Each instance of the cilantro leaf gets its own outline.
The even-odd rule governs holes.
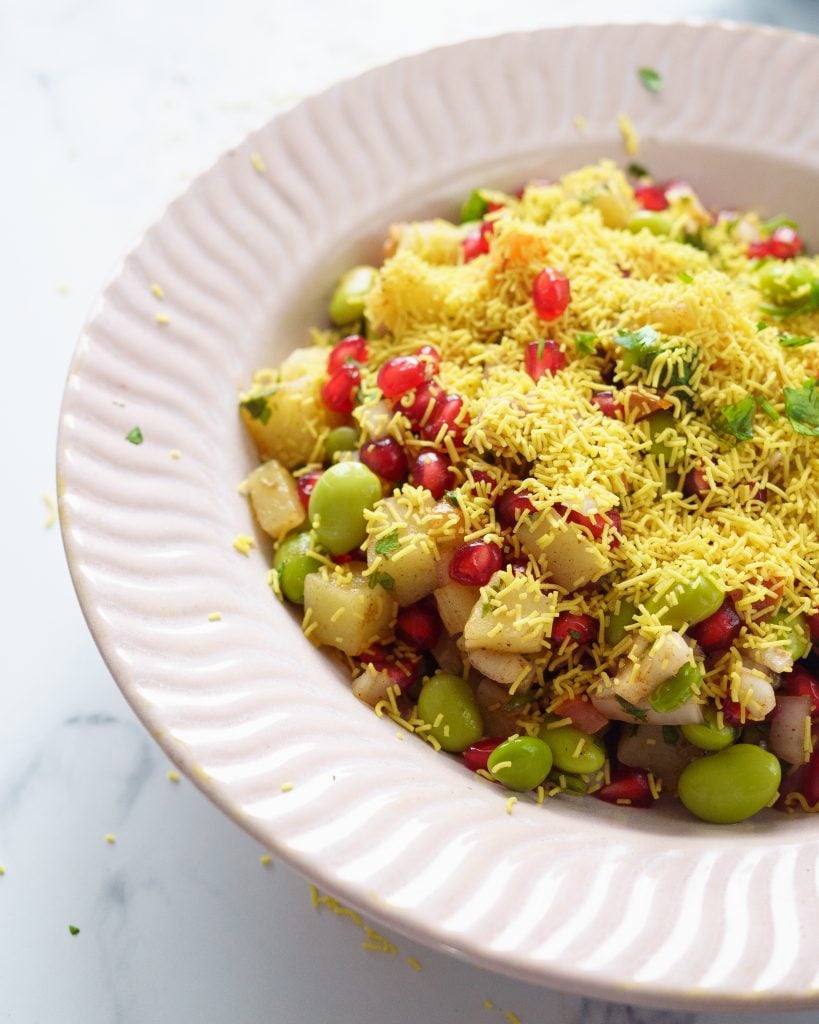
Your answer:
[[[765,398],[761,396],[757,396],[756,401],[757,407],[772,421],[777,421],[779,418],[779,414],[772,404]]]
[[[268,404],[267,399],[276,393],[277,388],[273,388],[246,400],[241,403],[241,407],[254,419],[260,420],[263,425],[267,424],[271,415],[271,410]]]
[[[368,578],[368,585],[369,589],[374,589],[379,585],[388,592],[394,590],[394,578],[388,573],[376,573],[371,574]]]
[[[615,699],[622,709],[624,711],[639,721],[647,721],[647,711],[637,707],[624,698],[619,695],[615,694]]]
[[[375,553],[378,555],[386,555],[397,549],[400,545],[397,528],[377,541],[375,547]]]
[[[814,343],[817,339],[810,336],[799,336],[786,333],[781,333],[779,339],[780,345],[784,348],[792,348],[801,347],[808,344]]]
[[[657,71],[649,67],[640,67],[637,72],[639,78],[644,87],[649,91],[654,93],[658,93],[662,90],[663,82],[661,74]]]
[[[783,389],[785,409],[785,414],[796,432],[805,436],[819,437],[819,393],[816,388],[817,380],[807,380],[801,389],[790,388],[786,387]]]
[[[666,725],[662,727],[662,734],[664,742],[669,745],[676,745],[679,739],[680,732],[679,728],[675,726]]]
[[[76,926],[72,924],[69,924],[68,928],[71,935],[74,936],[78,935],[80,933],[80,929]]]
[[[684,284],[690,284],[694,281],[693,276],[686,272],[680,271],[677,276]]]
[[[575,348],[578,354],[585,356],[594,354],[597,347],[597,335],[591,332],[576,332],[574,338],[575,344]]]
[[[143,443],[143,435],[139,426],[134,426],[130,432],[124,436],[126,440],[135,445],[139,445]]]
[[[756,331],[759,332],[767,328],[768,326],[767,322],[763,320],[759,320],[756,325]]]
[[[463,204],[461,209],[460,218],[461,223],[476,221],[482,220],[488,209],[488,203],[483,197],[480,191],[474,190]]]
[[[752,396],[748,395],[738,402],[728,406],[719,414],[715,423],[715,427],[718,433],[729,435],[740,441],[753,439],[753,422],[757,404]]]
[[[791,218],[785,215],[779,215],[762,222],[760,225],[763,235],[768,236],[774,232],[778,228],[783,227],[788,227],[798,231],[799,224]]]
[[[616,341],[621,347],[630,350],[637,351],[656,350],[659,335],[652,327],[643,327],[635,331],[618,331]]]
[[[628,175],[637,178],[651,178],[651,173],[641,164],[634,162],[628,164],[626,170]]]

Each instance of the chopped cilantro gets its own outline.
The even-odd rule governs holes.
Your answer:
[[[391,591],[394,589],[394,579],[389,573],[381,573],[375,572],[368,577],[368,585],[369,589],[375,589],[379,584],[384,590]]]
[[[777,228],[784,227],[788,227],[798,231],[799,224],[788,216],[780,215],[769,219],[761,223],[760,227],[764,235],[768,236],[774,232]]]
[[[647,717],[647,711],[637,707],[621,696],[615,694],[615,699],[622,709],[624,711],[639,721],[646,721]]]
[[[799,336],[786,333],[781,333],[779,339],[780,345],[785,348],[792,348],[801,347],[808,344],[814,343],[817,339],[811,336]]]
[[[591,332],[577,332],[574,337],[576,350],[579,355],[587,356],[595,353],[597,345],[597,335]]]
[[[662,727],[662,734],[664,742],[669,745],[676,745],[679,739],[680,732],[679,728],[675,726],[666,725]]]
[[[628,175],[639,179],[642,178],[651,178],[651,173],[641,164],[634,162],[628,164],[626,168]]]
[[[819,392],[817,392],[817,379],[806,380],[801,389],[784,387],[783,391],[784,395],[785,413],[795,431],[801,435],[819,437]]]
[[[772,404],[765,398],[761,396],[757,396],[756,401],[757,406],[770,420],[775,421],[779,419],[779,414]]]
[[[139,426],[134,426],[130,432],[124,436],[126,440],[135,445],[140,445],[144,441],[143,435]]]
[[[767,328],[768,326],[767,322],[763,320],[757,322],[756,327],[757,333]]]
[[[663,84],[662,77],[660,73],[654,69],[647,67],[640,67],[637,72],[639,78],[644,87],[651,92],[658,93],[662,90]]]
[[[819,309],[819,278],[815,278],[811,283],[809,293],[804,299],[792,304],[774,305],[764,304],[759,307],[762,312],[777,320],[784,320],[815,311]]]
[[[677,276],[683,283],[687,284],[691,284],[693,281],[693,276],[686,272],[680,271]]]
[[[525,693],[518,693],[512,696],[503,706],[503,711],[512,711],[517,709],[532,701],[532,694],[527,692]]]
[[[78,935],[80,933],[80,929],[76,926],[72,924],[69,924],[68,929],[71,935],[74,936]]]
[[[721,412],[716,421],[715,428],[719,433],[732,436],[739,441],[749,440],[753,438],[753,420],[757,405],[756,400],[749,395],[738,402],[728,406]]]
[[[580,642],[583,636],[582,632],[574,629],[569,629],[568,632],[569,636],[576,642]]]
[[[278,389],[272,388],[241,403],[241,407],[254,419],[260,420],[263,425],[267,424],[271,415],[271,410],[268,404],[267,399],[276,393]]]
[[[377,541],[375,547],[375,553],[378,555],[385,555],[389,554],[400,546],[399,542],[397,528]]]
[[[635,351],[656,350],[659,335],[652,327],[643,327],[635,331],[630,332],[626,331],[619,331],[615,340],[622,347],[626,349]]]
[[[446,501],[451,505],[456,508],[460,507],[460,500],[458,492],[453,490],[445,492],[444,496]]]
[[[463,204],[461,209],[460,218],[461,223],[476,221],[482,220],[488,209],[488,204],[481,194],[479,190],[474,190]]]

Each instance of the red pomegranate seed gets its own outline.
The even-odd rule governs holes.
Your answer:
[[[564,701],[554,709],[554,713],[560,718],[570,718],[574,727],[587,734],[593,734],[609,724],[609,720],[588,701],[578,698],[573,698]]]
[[[391,437],[387,437],[368,442],[361,446],[359,455],[361,462],[387,483],[395,483],[403,479],[406,475],[408,467],[408,461],[405,451],[398,441]]]
[[[568,280],[563,274],[551,267],[547,267],[539,272],[534,279],[532,289],[532,297],[536,312],[540,319],[552,321],[560,317],[565,311],[570,301],[570,284]]]
[[[396,356],[386,361],[380,368],[377,378],[377,383],[385,397],[390,398],[398,397],[423,384],[427,376],[427,363],[416,356]]]
[[[342,565],[355,561],[367,562],[367,558],[366,553],[359,548],[352,551],[332,556],[334,563]]]
[[[466,767],[473,771],[477,771],[480,769],[487,770],[489,757],[493,750],[507,739],[504,737],[487,737],[466,748],[463,753],[463,757]]]
[[[724,724],[734,728],[741,728],[747,723],[747,717],[743,721],[742,708],[739,702],[727,699],[723,703],[722,711]]]
[[[421,650],[430,650],[435,646],[441,636],[442,624],[436,609],[428,604],[417,604],[402,608],[398,612],[396,622],[396,634],[404,643]]]
[[[358,335],[350,335],[340,340],[329,353],[327,367],[328,374],[333,374],[350,361],[361,364],[366,362],[368,357],[368,348],[366,339]]]
[[[783,225],[774,230],[767,241],[769,254],[775,258],[785,260],[798,256],[803,251],[803,244],[800,236],[791,226]]]
[[[646,772],[640,769],[635,769],[618,767],[611,772],[611,783],[604,786],[594,794],[599,799],[609,803],[616,804],[626,800],[631,807],[650,808],[655,802],[650,789]]]
[[[437,371],[440,364],[440,355],[437,349],[431,345],[423,345],[417,349],[415,355],[422,359],[426,360],[428,364],[432,367],[433,371]]]
[[[516,492],[512,490],[508,490],[498,497],[495,506],[495,511],[498,521],[503,528],[513,529],[519,518],[527,512],[534,512],[534,506],[529,495],[525,492]]]
[[[598,622],[589,615],[565,611],[558,615],[553,625],[552,632],[552,640],[555,647],[561,646],[568,637],[578,644],[589,644],[598,636]]]
[[[356,394],[361,378],[361,373],[359,367],[352,363],[341,365],[321,387],[321,397],[324,404],[330,410],[340,413],[350,413],[356,405]]]
[[[448,394],[437,402],[430,416],[420,430],[421,437],[430,441],[436,441],[443,427],[450,435],[455,446],[462,445],[464,438],[464,428],[468,421],[463,411],[463,400],[459,395]]]
[[[541,341],[528,343],[525,349],[524,357],[525,369],[535,383],[547,374],[554,376],[567,365],[566,357],[554,340],[546,339]]]
[[[413,486],[427,488],[436,500],[443,497],[444,493],[455,485],[455,478],[450,465],[445,456],[438,452],[430,451],[425,451],[418,456],[412,466],[410,473],[410,482]]]
[[[807,617],[807,618],[811,639],[815,645],[819,645],[819,612],[816,612]]]
[[[815,750],[806,766],[801,787],[801,791],[805,797],[809,805],[813,808],[819,801],[819,750]]]
[[[400,408],[410,421],[414,428],[423,422],[426,423],[433,414],[437,406],[444,397],[444,390],[434,379],[426,382],[416,389],[407,405],[403,399],[400,404]]]
[[[389,648],[379,644],[375,644],[361,653],[358,657],[362,664],[372,664],[376,670],[381,670],[390,663],[389,658],[390,652]]]
[[[530,561],[528,557],[524,556],[513,556],[507,559],[506,566],[513,572],[518,575],[525,575],[529,569]]]
[[[503,557],[501,549],[498,545],[488,542],[477,540],[465,544],[456,549],[449,566],[450,578],[455,582],[468,586],[483,586],[488,583],[493,574],[503,567]]]
[[[709,491],[711,486],[703,470],[696,467],[690,470],[684,478],[683,487],[684,494],[690,497],[700,497]]]
[[[594,405],[601,411],[603,415],[609,418],[622,418],[622,407],[615,397],[613,392],[609,391],[598,391],[593,394],[590,401]]]
[[[783,675],[782,680],[783,688],[788,695],[797,696],[805,695],[811,698],[811,714],[813,718],[819,717],[819,679],[801,666],[796,665],[791,672]]]
[[[595,514],[588,516],[575,510],[570,510],[567,516],[567,521],[588,529],[595,540],[601,539],[607,527],[609,527],[609,544],[612,549],[616,548],[621,543],[622,527],[622,521],[619,512],[614,508],[605,513]]]
[[[479,227],[470,231],[462,241],[462,249],[464,262],[469,262],[478,256],[485,254],[489,252],[489,238],[494,232],[494,221],[482,221]]]
[[[665,190],[661,186],[655,185],[644,185],[635,187],[634,194],[636,200],[643,210],[654,211],[661,211],[667,209],[669,204],[665,194]]]
[[[733,601],[730,597],[726,597],[723,603],[717,611],[704,620],[690,627],[689,633],[705,652],[709,653],[727,649],[739,635],[743,621],[735,609]]]
[[[768,240],[756,241],[750,243],[746,251],[746,255],[748,259],[763,259],[771,256]]]
[[[307,472],[296,478],[296,487],[299,498],[305,510],[308,508],[309,500],[316,483],[324,470],[316,469]]]

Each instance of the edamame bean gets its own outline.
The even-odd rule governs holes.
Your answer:
[[[789,261],[772,260],[766,263],[761,264],[757,272],[757,284],[764,298],[776,306],[796,306],[808,299],[816,279],[811,271],[807,266],[794,264]]]
[[[704,721],[700,724],[686,724],[681,727],[684,736],[687,741],[698,748],[709,751],[718,751],[730,746],[737,740],[738,732],[733,727],[726,725],[719,727],[717,723],[716,713],[711,707],[704,712]]]
[[[791,619],[787,610],[781,609],[772,616],[770,622],[778,624],[781,628],[776,632],[782,636],[781,643],[795,662],[809,654],[811,649],[811,644],[806,617],[802,613]]]
[[[702,673],[695,664],[687,663],[676,674],[663,682],[649,695],[649,703],[654,710],[661,713],[674,711],[681,706],[690,698],[693,690],[698,686],[702,679]]]
[[[610,616],[605,626],[605,639],[608,646],[613,647],[620,643],[627,634],[626,627],[632,623],[637,610],[636,605],[632,602],[621,599],[619,606]]]
[[[373,266],[361,265],[350,269],[339,280],[330,302],[329,315],[332,322],[339,326],[343,326],[361,318],[363,315],[366,297],[376,281],[378,272]]]
[[[274,557],[273,567],[278,573],[280,589],[284,597],[292,603],[303,605],[305,578],[308,574],[317,571],[320,567],[320,562],[308,554],[317,544],[315,535],[308,531],[291,535],[280,544]]]
[[[627,225],[629,231],[636,234],[642,230],[647,230],[653,235],[657,236],[668,235],[671,231],[671,223],[668,218],[659,213],[645,210],[637,213],[631,218]]]
[[[551,748],[554,767],[562,771],[580,775],[593,773],[601,769],[605,761],[605,751],[601,743],[594,737],[582,732],[574,726],[566,725],[550,729],[545,724],[539,731],[539,738]],[[581,747],[580,740],[584,741]]]
[[[677,434],[677,423],[671,411],[659,411],[649,416],[646,421],[651,441],[649,453],[658,458],[662,456],[667,466],[671,466],[681,455],[681,450],[677,445],[660,439],[662,435],[668,436],[667,431],[674,431],[674,437],[669,438],[672,443]]]
[[[774,755],[760,747],[748,744],[737,744],[719,752],[692,762],[682,772],[678,785],[679,798],[690,812],[704,821],[722,824],[736,823],[751,817],[768,805],[777,793],[781,779],[781,768],[778,760]]]
[[[379,478],[360,462],[344,461],[330,467],[318,478],[309,500],[308,514],[320,544],[334,555],[344,554],[360,546],[366,537],[366,523],[363,512],[373,507],[382,496],[382,487]]]
[[[353,451],[357,447],[358,439],[358,433],[356,429],[350,426],[340,426],[330,431],[325,441],[325,453],[327,461],[332,461],[334,456],[338,453],[342,452]]]
[[[524,791],[533,789],[542,784],[551,769],[553,757],[550,747],[537,737],[520,736],[506,740],[494,749],[490,755],[487,764],[489,772],[508,788],[517,791]]]
[[[461,752],[483,737],[483,722],[473,691],[462,677],[438,671],[424,684],[419,697],[417,709],[419,717],[431,726],[430,733],[440,744],[443,749],[450,752]]]
[[[677,630],[685,623],[693,625],[711,616],[723,604],[724,592],[712,575],[707,572],[700,572],[688,582],[675,584],[660,593],[650,596],[645,603],[646,609],[653,614],[657,615],[662,623],[670,625],[673,630]]]

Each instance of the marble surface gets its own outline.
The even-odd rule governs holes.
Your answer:
[[[524,985],[477,969],[391,934],[369,934],[363,922],[312,899],[309,884],[280,863],[261,863],[264,851],[217,811],[185,780],[171,782],[165,757],[126,706],[94,647],[73,594],[56,525],[50,526],[56,422],[67,364],[83,317],[118,257],[189,179],[249,130],[301,96],[378,62],[459,38],[566,21],[555,3],[473,1],[468,5],[350,0],[339,6],[326,2],[150,0],[137,5],[113,0],[0,2],[0,182],[5,200],[0,207],[0,289],[3,299],[4,400],[0,405],[3,487],[0,575],[0,887],[0,1020],[21,1024],[155,1024],[184,1021],[212,1024],[379,1022],[441,1024],[460,1021],[535,1024],[706,1024],[743,1020],[755,1024],[819,1022],[819,1013],[729,1016],[640,1009],[596,1003]],[[706,17],[761,21],[819,33],[817,0],[727,0],[723,2],[646,4],[621,0],[615,13],[609,3],[580,2],[572,12],[575,20]]]

